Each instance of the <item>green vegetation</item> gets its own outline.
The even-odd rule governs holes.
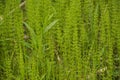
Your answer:
[[[120,78],[120,0],[0,0],[0,80],[119,80]]]

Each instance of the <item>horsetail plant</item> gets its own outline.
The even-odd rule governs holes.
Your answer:
[[[116,0],[0,0],[0,80],[119,80],[120,78],[120,20],[120,1]]]

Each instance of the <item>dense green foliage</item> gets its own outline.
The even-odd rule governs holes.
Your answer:
[[[120,0],[0,0],[0,80],[120,80]]]

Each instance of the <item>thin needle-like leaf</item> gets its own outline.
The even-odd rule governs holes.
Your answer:
[[[44,31],[44,33],[45,33],[53,27],[59,20],[56,20],[54,21],[47,26]]]

